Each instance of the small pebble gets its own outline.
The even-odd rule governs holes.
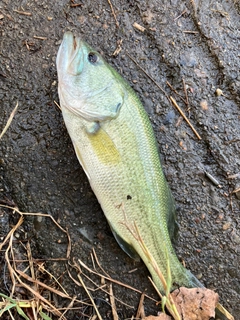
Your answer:
[[[218,88],[217,90],[216,88],[216,92],[215,92],[217,96],[219,96],[223,95],[223,91],[222,90]]]
[[[228,230],[230,228],[231,224],[231,222],[227,222],[223,225],[222,229],[223,227],[223,230]]]
[[[200,105],[203,111],[204,109],[204,111],[208,110],[208,104],[206,100],[202,100],[200,103]]]

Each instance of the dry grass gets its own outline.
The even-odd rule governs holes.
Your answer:
[[[17,102],[15,107],[11,114],[10,115],[10,116],[7,122],[0,135],[0,141],[4,135],[11,124],[12,121],[14,116],[16,113],[18,106],[18,102]]]
[[[118,316],[116,303],[124,305],[129,309],[134,309],[134,307],[115,297],[113,293],[113,285],[123,286],[126,290],[130,290],[137,292],[141,295],[141,291],[119,281],[112,279],[105,271],[99,263],[95,250],[92,251],[91,255],[93,263],[93,268],[86,266],[80,259],[71,261],[70,259],[71,247],[71,240],[68,232],[58,224],[52,216],[40,213],[23,213],[17,207],[13,207],[0,204],[0,207],[5,210],[12,210],[14,214],[19,214],[18,220],[0,244],[0,251],[4,256],[8,272],[0,276],[5,277],[4,281],[8,284],[10,291],[8,295],[0,293],[1,300],[0,305],[0,317],[7,313],[11,319],[15,319],[16,313],[27,320],[36,320],[40,319],[47,320],[51,319],[55,317],[62,320],[67,320],[67,312],[72,311],[81,313],[84,317],[88,317],[92,320],[93,314],[89,315],[84,313],[84,309],[91,307],[98,319],[101,320],[102,317],[94,301],[93,294],[100,290],[105,294],[108,294],[113,317],[114,320],[118,320]],[[41,216],[49,218],[66,236],[68,240],[65,257],[58,259],[54,259],[55,262],[59,260],[59,264],[65,261],[66,273],[68,276],[68,282],[71,278],[74,284],[85,290],[88,299],[80,300],[75,296],[71,296],[62,285],[60,281],[49,271],[47,270],[46,263],[49,259],[41,260],[33,257],[30,241],[16,241],[16,234],[19,234],[26,216]],[[61,298],[62,303],[67,307],[58,307],[55,302],[58,299],[53,299],[53,296]],[[91,275],[97,276],[99,280],[94,282]],[[152,300],[157,303],[154,299],[145,295],[144,297]],[[100,271],[96,271],[96,266]],[[90,277],[85,273],[90,273]]]

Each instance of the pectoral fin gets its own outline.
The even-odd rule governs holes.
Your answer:
[[[138,254],[132,246],[128,243],[121,237],[119,235],[117,232],[116,233],[109,222],[110,227],[115,238],[117,242],[123,251],[127,254],[133,259],[137,261],[141,260]]]

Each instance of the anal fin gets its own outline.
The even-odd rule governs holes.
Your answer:
[[[114,230],[111,226],[111,224],[109,223],[111,230],[117,242],[123,251],[133,259],[137,261],[141,260],[140,259],[140,257],[134,248],[128,243],[116,232]]]

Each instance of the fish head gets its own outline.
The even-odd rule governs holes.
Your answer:
[[[58,89],[61,106],[80,116],[89,121],[103,121],[115,118],[117,117],[126,96],[126,91],[124,83],[122,79],[113,68],[108,65],[98,52],[97,52],[79,37],[75,37],[71,32],[66,32],[64,36],[57,55]]]

